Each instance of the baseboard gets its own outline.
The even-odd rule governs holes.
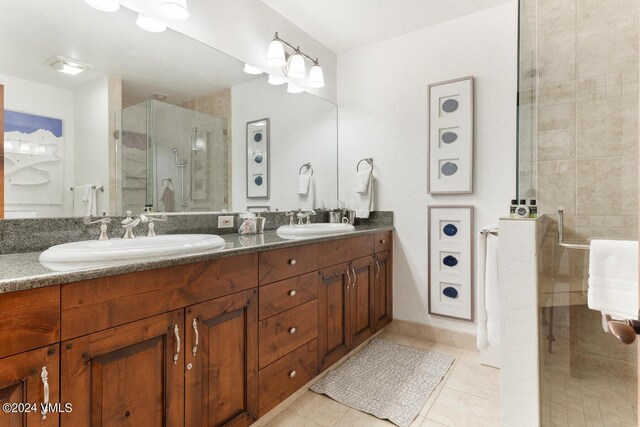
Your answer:
[[[447,329],[419,323],[406,321],[402,320],[394,319],[390,324],[386,326],[385,331],[392,332],[427,341],[446,345],[470,351],[477,351],[476,342],[476,336],[472,334]]]

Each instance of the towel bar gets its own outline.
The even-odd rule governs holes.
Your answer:
[[[309,162],[302,165],[299,170],[299,175],[303,174],[302,173],[302,171],[305,167],[309,170],[310,170],[312,177],[313,175],[313,170],[312,166],[310,162]]]
[[[373,168],[373,158],[369,157],[370,158],[364,158],[360,160],[357,164],[356,170],[359,171],[359,167],[362,162],[366,162],[372,166]]]
[[[499,234],[498,230],[481,230],[480,233],[483,234],[490,234],[496,236],[500,235]]]
[[[104,192],[104,186],[96,187],[97,186],[92,186],[92,188],[102,192]],[[74,191],[75,189],[75,187],[70,187],[70,191]]]
[[[583,250],[589,250],[591,246],[583,244],[573,244],[564,242],[564,237],[563,214],[563,208],[559,207],[557,210],[558,218],[558,245],[565,248]]]

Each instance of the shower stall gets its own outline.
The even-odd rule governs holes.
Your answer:
[[[603,329],[601,314],[587,307],[589,259],[588,242],[595,238],[638,240],[638,65],[639,61],[638,0],[520,0],[518,190],[520,198],[537,199],[542,219],[538,222],[542,237],[538,244],[538,302],[540,418],[542,426],[571,425],[637,426],[637,346],[623,344]],[[577,245],[570,248],[558,245],[558,209],[564,210],[564,240]]]
[[[155,100],[149,100],[123,109],[117,113],[116,176],[116,210],[121,213],[129,210],[136,213],[145,207],[158,212],[184,212],[221,211],[228,208],[229,195],[228,186],[228,167],[229,141],[227,134],[228,123],[226,119]]]

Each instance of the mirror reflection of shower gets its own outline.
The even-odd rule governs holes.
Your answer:
[[[179,197],[181,202],[181,206],[185,208],[189,206],[189,200],[191,192],[191,180],[189,180],[189,190],[187,194],[185,194],[185,170],[189,162],[185,159],[179,160],[178,150],[177,147],[172,147],[171,150],[175,157],[175,166],[180,172],[180,188]]]

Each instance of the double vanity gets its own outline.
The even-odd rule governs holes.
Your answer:
[[[0,262],[7,268],[0,276],[0,309],[3,314],[0,334],[0,401],[37,404],[36,410],[25,413],[0,413],[0,425],[53,426],[125,425],[138,426],[250,425],[390,322],[392,317],[392,226],[358,226],[352,231],[332,229],[333,234],[320,236],[330,224],[310,224],[306,227],[288,227],[291,236],[285,236],[287,228],[251,236],[231,234],[218,236],[220,248],[208,248],[186,254],[155,253],[153,258],[113,260],[104,265],[53,271],[38,263],[39,253],[1,255]],[[159,236],[132,240],[139,246],[160,248],[179,244],[181,237]],[[76,243],[75,257],[89,257],[99,243],[122,245],[126,239],[102,242]],[[62,404],[43,413],[40,403]]]

